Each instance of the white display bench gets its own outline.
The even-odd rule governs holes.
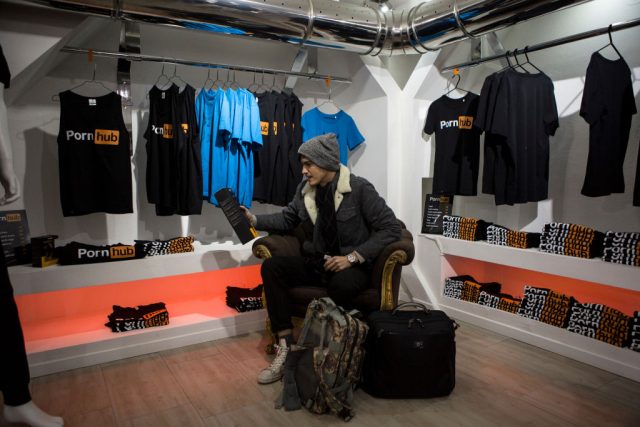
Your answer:
[[[224,299],[226,286],[236,284],[228,280],[234,268],[256,266],[260,261],[251,254],[251,244],[243,245],[228,242],[203,246],[195,244],[195,252],[157,256],[134,260],[104,263],[36,268],[28,266],[16,266],[9,269],[10,276],[21,311],[21,318],[25,332],[26,345],[32,377],[199,343],[264,329],[266,314],[265,310],[240,313],[226,305]],[[169,325],[115,334],[104,325],[111,310],[91,310],[94,305],[123,305],[117,295],[122,295],[122,300],[131,299],[130,291],[149,298],[142,303],[163,301],[163,291],[175,287],[176,292],[184,291],[185,295],[171,303],[167,302],[170,318]],[[184,284],[180,278],[194,273],[226,274],[225,278],[209,286]],[[47,319],[34,319],[38,310],[49,301],[53,304],[67,304],[71,307],[60,307]],[[82,330],[66,332],[74,323],[88,326]],[[164,284],[155,289],[154,280],[147,279],[164,280]],[[93,301],[106,294],[110,295],[107,301]],[[84,311],[76,306],[92,306]],[[177,276],[174,284],[168,283],[173,276]],[[78,299],[86,301],[78,303],[70,302]],[[28,305],[35,300],[33,308]]]
[[[621,348],[556,327],[510,313],[473,303],[443,296],[444,281],[446,277],[466,274],[473,275],[474,271],[456,271],[450,262],[452,258],[460,257],[498,265],[511,267],[597,283],[610,288],[610,292],[624,289],[636,292],[640,302],[640,268],[636,267],[605,262],[599,259],[585,259],[545,253],[535,249],[520,249],[489,244],[485,242],[474,242],[440,236],[422,234],[419,238],[421,245],[420,258],[440,254],[440,271],[430,274],[431,281],[439,279],[438,286],[432,289],[437,301],[436,305],[453,317],[497,332],[637,381],[640,381],[640,354],[627,348]],[[522,283],[523,289],[527,279],[523,276]],[[501,280],[500,276],[492,278],[497,282]]]

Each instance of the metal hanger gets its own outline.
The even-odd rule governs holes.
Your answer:
[[[247,90],[253,93],[255,93],[258,88],[260,87],[258,83],[257,82],[256,73],[254,70],[253,75],[253,81],[247,88]]]
[[[527,61],[522,65],[527,64],[529,64],[530,65],[540,73],[544,73],[543,71],[530,61],[529,56],[528,58],[528,53],[529,45],[525,46],[525,47],[523,52]]]
[[[332,99],[331,79],[329,76],[326,80],[325,78],[325,84],[328,90],[328,98],[323,102],[315,107],[319,109],[323,106],[329,104],[329,105],[333,105],[338,111],[342,110],[338,104]]]
[[[177,74],[177,61],[174,57],[174,72],[170,79],[171,83],[176,83],[177,85],[182,87],[182,89],[188,85],[189,84],[178,75]]]
[[[211,69],[211,65],[210,63],[208,69],[207,74],[207,78],[203,84],[202,88],[206,91],[207,89],[207,83],[211,82],[211,86],[209,89],[213,88],[214,84],[215,86],[215,82],[213,79],[212,80],[210,75]]]
[[[613,48],[619,57],[619,59],[623,57],[614,44],[612,38],[612,24],[610,24],[608,28],[608,31],[609,43],[596,51],[596,53],[601,51],[607,47],[610,46]]]
[[[95,77],[96,77],[97,64],[94,61],[93,66],[93,71],[91,80],[86,80],[79,84],[67,90],[69,91],[73,91],[77,89],[86,85],[94,85],[99,86],[103,88],[109,92],[114,92],[113,90],[105,85],[101,81],[97,81]],[[52,101],[59,102],[59,94],[55,94],[51,96]],[[92,53],[89,54],[90,62],[92,61]]]
[[[517,49],[515,49],[515,50],[511,52],[515,61],[516,61],[516,66],[512,67],[515,69],[517,67],[518,67],[523,70],[526,74],[530,74],[530,71],[523,67],[523,65],[521,65],[517,57]]]
[[[456,89],[468,93],[470,91],[459,87],[459,84],[461,80],[461,75],[460,75],[458,70],[456,69],[453,74],[451,80],[455,79],[457,76],[457,78],[456,82],[453,88],[448,91],[444,94],[445,96],[452,92],[456,90]]]
[[[166,88],[165,86],[172,82],[168,75],[165,74],[165,63],[166,62],[162,61],[162,65],[161,72],[153,86],[155,86],[162,90],[165,90]],[[164,77],[165,81],[164,83],[160,83],[163,77]]]

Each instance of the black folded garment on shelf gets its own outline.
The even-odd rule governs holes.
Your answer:
[[[153,241],[141,240],[136,240],[135,243],[137,248],[139,247],[144,253],[147,256],[167,255],[168,254],[194,252],[193,243],[194,239],[191,235],[186,237],[179,237],[163,241],[157,240]]]
[[[147,305],[142,305],[134,307],[122,307],[117,305],[113,305],[113,312],[108,317],[108,321],[105,326],[110,327],[113,332],[124,332],[139,329],[143,329],[156,326],[161,326],[169,324],[169,315],[164,302],[160,302]]]
[[[226,305],[237,310],[239,312],[244,312],[262,309],[263,307],[262,299],[263,285],[261,284],[253,288],[244,288],[231,286],[227,286],[226,291]]]
[[[630,322],[630,347],[632,350],[640,352],[640,311],[635,311],[633,317]]]
[[[640,266],[640,233],[630,232],[619,232],[607,231],[604,238],[604,248],[602,257],[604,261],[635,266]]]
[[[464,289],[464,283],[468,280],[474,282],[476,281],[473,277],[466,275],[459,276],[455,276],[451,277],[445,279],[443,294],[444,296],[457,299],[461,299],[462,293]]]
[[[56,253],[61,265],[83,264],[119,261],[143,258],[146,256],[141,248],[131,245],[117,244],[113,245],[99,246],[84,244],[76,242],[72,242],[62,247],[56,248]]]
[[[524,296],[522,300],[518,311],[518,315],[529,319],[539,320],[546,303],[550,290],[551,289],[541,288],[525,285]]]

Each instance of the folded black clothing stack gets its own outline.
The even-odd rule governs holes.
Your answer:
[[[640,266],[640,233],[636,232],[621,232],[607,231],[604,238],[603,260],[609,262],[624,264],[635,266]]]
[[[604,305],[600,318],[599,326],[596,331],[595,338],[601,341],[620,347],[624,347],[628,345],[630,328],[630,317],[616,309]]]
[[[570,310],[569,320],[567,326],[567,330],[582,335],[592,338],[595,338],[600,322],[601,317],[604,307],[602,304],[588,303],[580,303],[576,302],[572,306]]]
[[[640,311],[635,311],[633,317],[630,322],[630,348],[635,351],[640,351]]]
[[[493,308],[497,308],[500,301],[500,295],[491,293],[482,290],[479,295],[478,302],[479,305],[487,306]]]
[[[464,282],[467,280],[475,281],[472,276],[464,275],[460,275],[462,276],[457,276],[446,278],[445,281],[443,294],[448,297],[457,299],[461,299],[462,292],[464,288]]]
[[[56,253],[59,260],[59,264],[64,265],[119,261],[142,258],[146,256],[142,249],[136,246],[119,244],[102,246],[89,245],[76,242],[71,242],[64,246],[56,248]]]
[[[460,299],[466,301],[470,302],[477,303],[479,298],[482,291],[496,294],[500,292],[501,285],[499,283],[495,282],[480,283],[473,280],[465,280]]]
[[[500,297],[497,309],[504,311],[512,313],[517,314],[521,304],[522,300],[507,294],[499,294]]]
[[[576,300],[572,297],[551,290],[546,298],[546,301],[539,318],[540,321],[557,327],[564,328],[566,327],[569,319],[570,310],[572,305]]]
[[[519,231],[509,230],[507,234],[507,245],[511,247],[526,249],[527,248],[532,248],[539,247],[540,241],[541,233]]]
[[[536,233],[520,231],[515,231],[499,225],[492,224],[487,227],[487,234],[486,239],[489,243],[497,245],[514,247],[519,248],[528,248],[539,247],[541,233]]]
[[[146,305],[142,305],[134,307],[122,307],[117,305],[113,305],[113,312],[108,317],[108,321],[105,326],[110,327],[113,332],[122,332],[158,326],[169,325],[169,314],[163,302],[159,302]]]
[[[601,256],[603,248],[604,234],[598,231],[588,227],[575,224],[563,223],[551,223],[545,224],[543,232],[540,238],[540,243],[539,247],[541,251],[545,252],[584,258],[591,258]]]
[[[539,320],[546,303],[550,290],[551,289],[541,288],[525,285],[524,295],[517,314],[523,317],[535,320]]]
[[[143,252],[148,256],[166,255],[168,254],[193,252],[194,250],[193,244],[194,239],[191,235],[186,237],[180,237],[163,241],[157,240],[153,241],[141,240],[136,240],[136,247],[140,247]]]
[[[443,236],[460,239],[474,241],[486,239],[488,223],[482,220],[450,215],[443,215]]]
[[[239,312],[258,310],[263,308],[262,297],[263,285],[261,284],[251,289],[231,286],[227,286],[226,291],[226,305],[237,310]]]
[[[496,245],[507,246],[507,237],[509,229],[500,225],[492,224],[487,227],[487,234],[486,238],[487,242]]]

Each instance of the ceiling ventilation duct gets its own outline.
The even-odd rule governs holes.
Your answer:
[[[360,6],[327,0],[126,0],[62,0],[58,1],[22,0],[22,2],[128,20],[148,22],[240,36],[263,38],[297,44],[350,51],[365,55],[423,53],[472,37],[476,37],[586,0],[432,0],[421,3],[408,10],[391,10],[383,14],[377,6]]]

